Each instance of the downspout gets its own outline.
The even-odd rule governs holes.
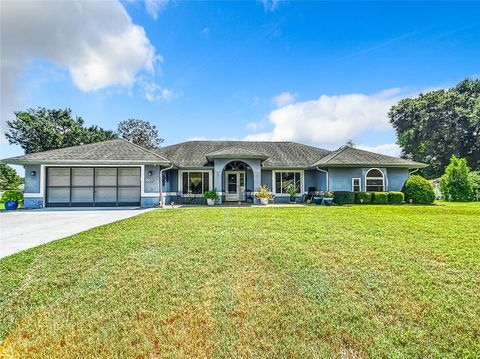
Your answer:
[[[326,174],[326,190],[328,193],[329,189],[329,175],[328,171],[324,170],[319,168],[319,166],[317,166],[317,170]]]
[[[164,168],[159,171],[159,196],[160,194],[159,203],[160,207],[162,207],[164,206],[163,199],[163,173],[164,171],[172,169],[174,167],[173,164],[168,167]]]
[[[419,168],[418,168],[414,170],[410,172],[409,173],[409,177],[416,172],[419,171]]]

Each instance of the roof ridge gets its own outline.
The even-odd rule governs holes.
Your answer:
[[[124,141],[138,148],[155,156],[165,161],[169,162],[171,161],[166,158],[157,154],[154,152],[145,148],[144,147],[134,143],[128,140],[123,138],[119,138],[119,139]],[[103,141],[101,142],[105,142],[107,141]]]
[[[351,148],[347,146],[341,146],[340,148],[335,151],[333,152],[335,152],[327,161],[327,163],[332,160],[348,148]]]

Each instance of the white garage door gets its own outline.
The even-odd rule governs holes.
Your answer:
[[[47,167],[47,185],[46,202],[47,206],[135,206],[140,205],[141,176],[139,167]]]

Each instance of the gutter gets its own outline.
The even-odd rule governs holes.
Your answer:
[[[329,174],[327,170],[320,169],[318,165],[315,169],[326,174],[326,190],[328,193],[329,189]]]
[[[420,170],[418,169],[420,168],[416,168],[416,169],[410,172],[409,171],[409,176],[410,176]]]
[[[163,202],[163,194],[162,196],[163,190],[163,172],[171,169],[175,166],[173,164],[168,167],[164,168],[159,171],[159,196],[160,194],[159,202],[159,206],[163,208],[164,204],[165,205]]]

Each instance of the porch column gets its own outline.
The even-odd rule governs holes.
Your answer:
[[[255,160],[250,162],[251,167],[253,174],[254,184],[253,189],[254,193],[256,193],[260,190],[261,184],[261,163],[259,160]],[[257,203],[257,199],[255,197],[254,199],[254,203]]]
[[[223,169],[225,165],[225,161],[223,160],[215,160],[214,163],[213,183],[213,187],[216,188],[217,192],[223,192],[222,183],[222,175]],[[221,195],[218,202],[222,203],[223,201],[223,196]]]

